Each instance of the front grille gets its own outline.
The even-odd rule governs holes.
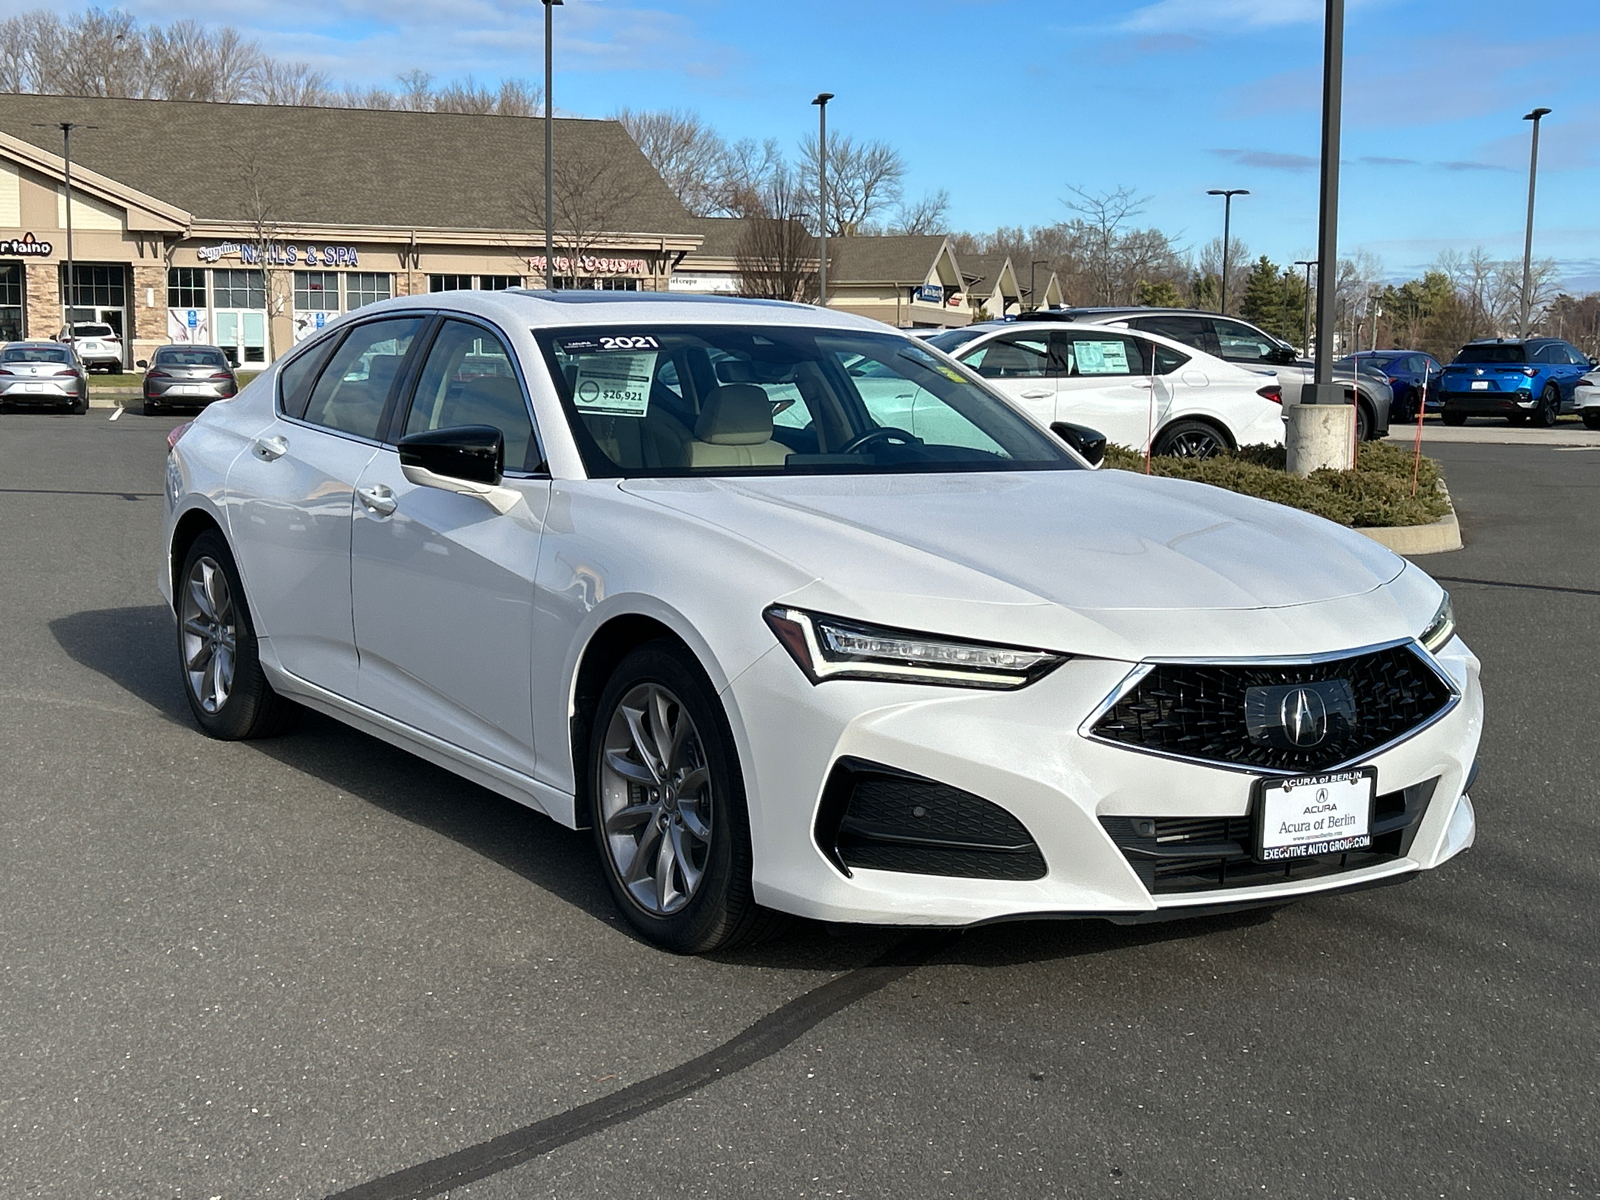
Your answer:
[[[1262,863],[1255,860],[1253,816],[1195,818],[1102,816],[1100,822],[1151,895],[1165,895],[1230,889],[1314,879],[1393,861],[1408,853],[1438,781],[1436,776],[1410,787],[1376,796],[1371,827],[1372,845],[1369,849],[1316,857]]]
[[[845,873],[856,867],[918,874],[1003,880],[1041,879],[1047,872],[1041,852],[1022,822],[999,805],[957,788],[860,760],[846,759],[836,765],[825,790],[816,828],[818,844]]]
[[[1414,731],[1442,712],[1454,697],[1451,689],[1408,643],[1335,660],[1294,664],[1156,664],[1092,726],[1092,736],[1124,745],[1205,762],[1294,773],[1321,772],[1355,760]],[[1355,701],[1354,721],[1331,725],[1326,739],[1312,748],[1297,748],[1251,738],[1246,719],[1246,693],[1251,689],[1335,681],[1347,682]]]

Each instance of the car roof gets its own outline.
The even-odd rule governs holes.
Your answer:
[[[499,291],[454,291],[395,298],[364,306],[348,316],[364,319],[392,310],[443,309],[478,315],[538,329],[609,324],[634,325],[659,321],[682,324],[785,325],[882,332],[888,329],[882,322],[812,305],[773,300],[658,292],[616,292],[575,289],[550,291],[518,288]]]
[[[53,339],[45,339],[33,338],[31,339],[22,339],[6,342],[2,348],[25,347],[48,347],[60,350],[67,350],[71,348]]]

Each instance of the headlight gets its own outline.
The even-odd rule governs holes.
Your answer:
[[[1430,653],[1438,653],[1454,636],[1456,628],[1453,613],[1453,609],[1449,594],[1445,593],[1435,614],[1418,639]]]
[[[910,682],[972,688],[1006,690],[1021,688],[1059,666],[1069,656],[1034,650],[986,644],[869,625],[774,605],[762,614],[776,636],[814,685],[828,679],[855,679]]]

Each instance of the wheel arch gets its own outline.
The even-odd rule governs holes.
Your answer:
[[[200,507],[191,507],[181,514],[175,523],[169,547],[167,574],[175,611],[179,586],[178,575],[190,548],[200,535],[209,530],[216,532],[226,540],[226,535],[219,520],[207,509]]]

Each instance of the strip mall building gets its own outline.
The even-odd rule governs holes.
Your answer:
[[[126,366],[168,341],[219,344],[242,366],[267,363],[339,314],[394,296],[543,284],[543,121],[513,117],[28,95],[0,95],[0,342],[58,335],[69,290],[72,321],[104,321],[122,334]],[[616,121],[559,119],[554,124],[558,286],[603,289],[737,293],[739,220],[691,216]],[[903,326],[951,326],[1019,310],[1015,272],[996,262],[966,273],[943,236],[837,238],[829,243],[829,306]],[[71,128],[71,281],[67,279],[69,240],[63,122]],[[1041,291],[1042,303],[1061,302],[1053,275]]]

